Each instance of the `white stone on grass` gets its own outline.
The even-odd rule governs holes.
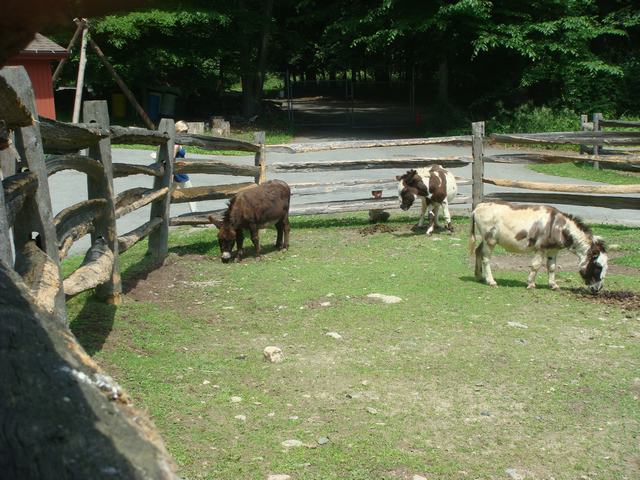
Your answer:
[[[417,474],[412,477],[412,480],[428,480],[427,478],[421,475],[417,475]]]
[[[282,447],[286,448],[290,448],[303,447],[304,443],[299,440],[295,439],[289,439],[291,440],[286,440],[281,443]]]
[[[291,480],[291,476],[286,474],[270,474],[269,476],[268,474],[267,480]]]
[[[278,347],[272,346],[265,347],[263,352],[264,358],[268,361],[272,363],[278,363],[283,362],[284,358],[282,350]]]
[[[236,415],[234,418],[243,422],[247,421],[246,420],[246,416],[244,415]]]
[[[513,468],[505,469],[505,473],[513,480],[524,480],[525,476],[517,471],[517,470]]]
[[[339,333],[335,332],[327,332],[325,335],[333,338],[339,340],[343,338]]]
[[[232,396],[230,399],[231,402],[234,403],[238,403],[242,401],[242,397],[238,396]]]
[[[396,296],[388,295],[377,293],[372,293],[367,295],[368,298],[377,299],[382,301],[383,303],[388,304],[393,304],[398,303],[402,301],[402,298]]]
[[[517,322],[510,321],[506,323],[508,324],[506,325],[516,328],[528,329],[528,326],[524,324]]]

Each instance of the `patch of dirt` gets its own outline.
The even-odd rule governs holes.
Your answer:
[[[387,224],[375,224],[368,226],[364,227],[358,230],[362,236],[371,235],[378,233],[391,233],[399,229],[398,227],[386,225]]]
[[[640,311],[640,295],[634,292],[628,291],[609,291],[605,290],[596,295],[589,294],[583,291],[577,292],[580,299],[586,300],[591,302],[615,306],[627,310],[634,311]]]

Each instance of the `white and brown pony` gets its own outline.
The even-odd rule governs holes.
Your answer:
[[[455,176],[439,165],[407,171],[404,175],[395,177],[399,181],[398,192],[401,208],[404,212],[409,209],[417,198],[421,198],[422,204],[421,216],[416,227],[423,227],[425,214],[428,209],[429,225],[425,234],[430,235],[438,225],[438,209],[442,206],[447,229],[452,232],[451,216],[449,210],[449,202],[453,200],[457,193],[457,186]]]
[[[548,206],[534,205],[526,206],[497,202],[481,202],[471,214],[471,228],[469,242],[470,255],[475,250],[475,277],[493,287],[497,285],[491,272],[490,258],[495,245],[500,245],[508,251],[519,253],[530,252],[534,253],[527,282],[527,288],[535,288],[535,277],[545,257],[549,276],[549,288],[558,289],[555,279],[556,259],[559,250],[566,249],[578,256],[579,262],[579,273],[593,294],[602,289],[608,265],[608,260],[604,243],[601,238],[593,235],[590,229],[580,219]],[[476,248],[476,231],[482,240]]]

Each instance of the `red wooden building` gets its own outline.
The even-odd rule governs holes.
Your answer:
[[[34,40],[23,50],[19,54],[8,61],[6,65],[20,65],[24,66],[29,76],[32,83],[36,99],[36,104],[39,115],[52,119],[56,118],[52,78],[51,62],[55,60],[59,60],[66,57],[68,53],[66,49],[40,34],[36,33]]]

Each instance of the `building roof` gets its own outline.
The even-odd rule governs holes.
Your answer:
[[[34,39],[20,52],[19,57],[34,57],[63,58],[68,55],[68,51],[48,38],[36,32]]]

